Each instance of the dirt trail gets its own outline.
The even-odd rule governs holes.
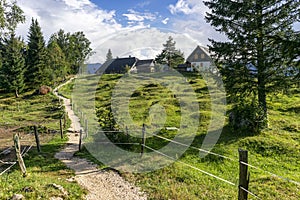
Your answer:
[[[81,127],[79,122],[79,118],[75,115],[72,109],[70,104],[70,100],[58,95],[57,90],[62,86],[68,83],[69,81],[59,86],[59,87],[54,90],[54,94],[58,96],[62,100],[65,107],[67,113],[72,123],[70,129],[74,131],[68,134],[68,145],[54,156],[59,159],[64,163],[71,169],[75,170],[75,175],[74,179],[82,186],[88,190],[88,193],[85,199],[92,200],[142,200],[147,199],[146,195],[138,188],[124,180],[119,174],[113,171],[99,170],[96,165],[87,161],[87,160],[72,156],[78,150],[79,136],[75,133],[80,131]]]

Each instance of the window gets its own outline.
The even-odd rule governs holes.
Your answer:
[[[205,56],[202,52],[201,57],[202,60],[203,58],[204,60]]]
[[[195,53],[194,58],[196,60],[199,58],[197,53],[196,55]]]

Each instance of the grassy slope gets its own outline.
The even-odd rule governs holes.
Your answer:
[[[73,172],[65,167],[65,165],[58,160],[54,158],[54,154],[64,146],[66,139],[61,140],[59,134],[54,135],[46,133],[50,130],[59,132],[59,119],[63,113],[63,108],[60,108],[59,101],[54,95],[50,94],[44,96],[36,95],[32,95],[32,92],[27,92],[18,99],[13,98],[11,94],[0,94],[0,103],[1,113],[0,124],[1,128],[12,129],[27,135],[34,142],[34,137],[30,128],[33,125],[38,125],[41,137],[49,138],[47,142],[41,144],[42,153],[38,154],[35,147],[24,158],[29,176],[22,178],[18,165],[15,165],[10,172],[0,176],[0,199],[7,199],[12,197],[12,195],[16,193],[24,195],[26,199],[48,199],[53,196],[62,197],[65,199],[80,199],[85,192],[79,187],[77,183],[71,183],[65,180],[75,175]],[[61,185],[68,191],[69,195],[65,196],[62,192],[52,186],[50,186],[54,183]],[[66,127],[70,124],[68,120]],[[21,139],[21,145],[24,144]]]
[[[217,145],[214,147],[213,152],[228,156],[234,159],[238,160],[238,148],[243,148],[249,150],[249,163],[265,170],[296,181],[300,182],[300,147],[299,143],[300,135],[299,113],[300,97],[299,91],[295,90],[289,95],[280,94],[268,96],[269,108],[270,128],[259,135],[252,135],[249,133],[238,134],[233,130],[225,126]],[[150,199],[236,199],[237,195],[237,187],[232,186],[176,162],[170,166],[154,172],[139,174],[133,174],[123,173],[124,177],[142,187],[150,195]],[[168,90],[158,85],[137,88],[131,98],[129,103],[130,113],[137,124],[149,123],[148,112],[149,107],[155,101],[160,100],[160,104],[166,107],[167,117],[166,124],[169,126],[178,126],[178,102],[172,96]],[[250,168],[251,176],[249,189],[263,199],[300,199],[300,189],[297,185],[281,179],[272,176],[265,172]],[[190,148],[180,159],[183,162],[187,163],[221,177],[238,185],[238,162],[227,160],[210,155],[203,158],[199,158],[199,152]],[[187,78],[196,92],[201,110],[201,116],[199,129],[192,145],[200,148],[209,121],[210,111],[210,99],[203,80],[199,77],[193,75]],[[101,77],[96,95],[96,108],[102,112],[97,112],[102,126],[111,126],[110,121],[100,119],[107,119],[105,110],[109,110],[111,92],[118,80],[120,76],[116,75],[106,75]],[[155,148],[159,148],[167,144],[163,141],[152,138],[147,139],[147,145]],[[162,136],[171,138],[175,136],[173,132],[162,131]]]

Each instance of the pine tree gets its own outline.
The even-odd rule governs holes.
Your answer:
[[[266,98],[267,92],[275,91],[281,88],[282,84],[289,83],[293,76],[286,75],[290,69],[291,58],[286,57],[282,50],[284,44],[276,39],[277,37],[282,38],[295,38],[295,33],[291,27],[299,14],[299,1],[291,0],[284,1],[280,0],[242,0],[238,1],[226,0],[212,0],[204,3],[210,8],[211,12],[207,14],[206,18],[216,30],[226,35],[229,41],[221,42],[210,39],[212,45],[209,50],[214,53],[213,57],[219,67],[222,74],[229,98],[234,104],[235,115],[240,115],[235,118],[246,118],[248,126],[254,127],[253,130],[260,130],[268,126],[267,103]]]
[[[39,25],[37,20],[32,19],[32,22],[29,30],[28,43],[28,47],[26,63],[27,69],[25,76],[26,76],[26,82],[30,83],[30,85],[34,87],[39,86],[43,84],[48,84],[49,82],[51,72],[49,70],[47,64],[47,54],[45,46],[45,42],[42,33],[41,28]]]
[[[177,50],[175,46],[176,44],[176,43],[170,35],[169,37],[165,44],[163,44],[163,46],[164,48],[160,54],[156,56],[155,61],[159,64],[167,64],[169,67],[176,68],[178,64],[182,64],[184,61],[184,57],[183,53],[179,50]]]
[[[113,59],[113,55],[112,54],[111,49],[108,49],[108,51],[106,55],[106,61],[112,60]]]
[[[21,38],[16,38],[14,34],[11,34],[11,36],[9,39],[5,39],[3,46],[4,46],[4,51],[3,49],[2,55],[4,55],[2,59],[1,78],[2,83],[9,92],[14,92],[17,99],[19,97],[19,93],[22,92],[23,89],[25,85],[24,82],[25,60],[24,56],[24,52],[25,44],[19,39]]]

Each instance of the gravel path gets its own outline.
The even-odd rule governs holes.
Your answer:
[[[71,110],[70,100],[58,95],[57,91],[63,84],[54,90],[54,94],[58,96],[63,102],[67,113],[72,123],[70,129],[74,132],[68,133],[68,143],[66,147],[54,156],[59,159],[64,163],[71,169],[75,170],[75,175],[74,179],[82,186],[88,190],[88,195],[87,193],[86,199],[91,200],[142,200],[147,199],[147,196],[136,187],[123,179],[117,172],[109,170],[99,170],[96,165],[84,159],[79,158],[73,156],[78,149],[79,138],[78,134],[74,134],[79,132],[81,128],[80,126],[79,119],[74,113],[72,109]],[[66,84],[69,82],[64,83]]]

